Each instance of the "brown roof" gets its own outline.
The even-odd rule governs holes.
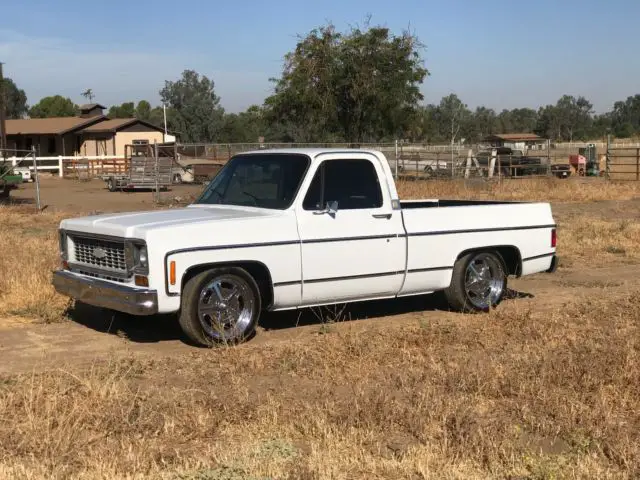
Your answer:
[[[150,123],[134,118],[116,118],[112,119],[108,119],[99,123],[95,124],[83,129],[83,132],[92,133],[96,133],[115,132],[123,128],[125,128],[134,124],[139,123],[158,131],[163,131],[163,129]]]
[[[497,134],[491,135],[486,138],[491,139],[498,139],[508,141],[532,141],[543,140],[543,138],[535,134],[531,133],[508,133],[504,134]]]
[[[92,118],[70,117],[61,117],[6,120],[6,135],[41,135],[54,134],[58,135],[70,132],[107,118],[103,116],[90,117]]]
[[[106,107],[100,104],[94,103],[90,103],[92,104],[84,104],[79,107],[80,110],[90,110],[95,108],[106,109]]]

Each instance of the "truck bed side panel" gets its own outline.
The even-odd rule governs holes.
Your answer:
[[[408,255],[407,276],[400,295],[436,290],[446,288],[450,283],[453,267],[457,258],[465,251],[492,246],[512,246],[517,248],[523,261],[522,273],[527,274],[545,271],[551,264],[551,255],[556,251],[551,246],[551,230],[555,227],[549,204],[538,203],[522,204],[520,203],[450,207],[403,209],[404,222],[407,233]]]

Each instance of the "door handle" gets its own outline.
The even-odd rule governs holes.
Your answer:
[[[372,214],[373,217],[378,219],[382,219],[384,218],[389,219],[393,216],[392,215],[391,213],[388,213],[384,214]]]

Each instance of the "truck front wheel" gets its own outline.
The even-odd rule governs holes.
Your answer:
[[[500,303],[507,289],[507,278],[503,261],[498,254],[490,251],[476,251],[464,255],[457,260],[454,266],[451,283],[444,293],[449,304],[452,309],[463,312],[470,312],[487,311]]]
[[[208,347],[221,343],[234,344],[239,343],[251,337],[255,331],[261,309],[261,299],[258,286],[253,278],[243,269],[235,267],[224,267],[210,269],[195,275],[188,280],[183,289],[179,322],[182,329],[189,339],[199,345]]]

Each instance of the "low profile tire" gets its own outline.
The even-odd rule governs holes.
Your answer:
[[[502,259],[497,253],[490,251],[476,251],[463,256],[455,262],[450,286],[444,291],[447,302],[453,310],[468,313],[487,311],[501,303],[507,289],[507,277]]]
[[[258,286],[253,278],[243,269],[235,267],[209,269],[194,276],[187,281],[183,289],[179,319],[180,326],[188,338],[199,346],[209,347],[219,344],[235,344],[243,342],[252,336],[256,328],[261,309],[261,299]]]

